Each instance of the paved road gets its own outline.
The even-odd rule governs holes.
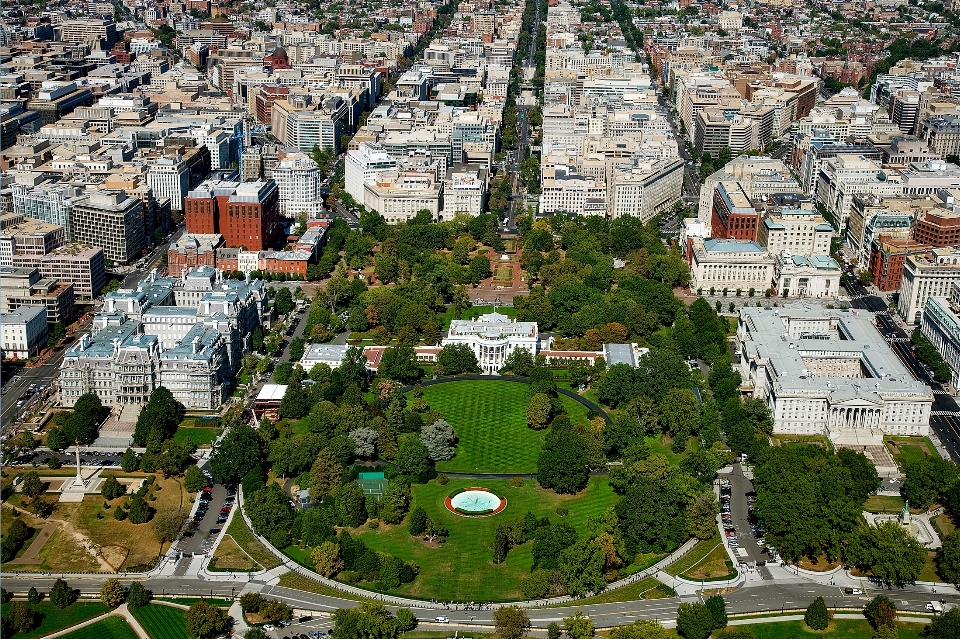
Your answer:
[[[739,547],[747,553],[747,557],[743,557],[734,547],[734,554],[739,557],[741,561],[767,561],[770,557],[762,552],[760,547],[758,547],[750,526],[750,508],[747,498],[754,490],[752,482],[745,476],[741,464],[736,463],[733,468],[733,472],[725,476],[731,482],[731,510],[732,520],[737,532]]]
[[[56,351],[48,361],[41,366],[29,369],[25,368],[21,369],[14,379],[7,382],[3,387],[2,406],[0,413],[0,423],[4,432],[15,421],[21,417],[26,409],[40,400],[37,394],[21,407],[16,405],[24,393],[32,383],[42,387],[53,387],[53,382],[57,379],[65,352],[87,328],[93,318],[88,318],[80,327],[74,336],[64,341],[63,347]]]
[[[864,596],[846,596],[840,587],[810,583],[787,583],[765,582],[762,587],[742,588],[724,595],[729,613],[769,612],[805,608],[816,596],[823,596],[828,607],[861,608],[874,594],[885,594],[893,599],[900,611],[922,612],[927,602],[935,598],[955,605],[960,604],[960,595],[952,587],[949,592],[933,592],[928,587],[913,587],[906,589],[867,588]],[[582,610],[592,618],[598,627],[607,627],[629,623],[639,618],[654,619],[661,622],[673,622],[681,597],[594,605],[573,605],[565,607],[532,609],[528,613],[534,627],[543,628],[552,621],[557,621],[577,610]],[[157,595],[199,596],[236,596],[248,583],[248,578],[211,581],[189,577],[151,579],[148,585]],[[284,601],[293,607],[327,613],[339,608],[357,606],[357,602],[261,584],[253,580],[250,586],[261,586],[261,594]],[[451,629],[461,625],[492,625],[493,610],[463,611],[414,608],[414,612],[421,621],[432,622],[438,614],[449,617]],[[34,586],[46,592],[52,583],[49,579],[4,574],[5,588],[19,594]],[[84,594],[97,594],[106,576],[82,580],[67,580]],[[682,600],[696,600],[694,596]]]
[[[174,231],[171,237],[158,245],[148,256],[144,267],[133,271],[125,276],[122,284],[123,288],[135,289],[140,282],[149,274],[152,269],[157,267],[161,264],[163,255],[167,253],[169,248],[186,230],[183,226]]]
[[[204,540],[216,538],[216,532],[211,536],[211,531],[221,530],[224,524],[217,524],[220,509],[223,505],[228,495],[227,488],[220,484],[213,484],[211,492],[211,498],[208,504],[208,508],[203,518],[198,524],[196,530],[189,536],[184,537],[177,546],[184,556],[180,563],[189,561],[187,556],[197,553],[203,553],[207,550],[204,546]]]

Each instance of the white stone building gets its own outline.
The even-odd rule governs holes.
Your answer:
[[[183,207],[183,200],[189,190],[190,184],[189,170],[181,158],[171,158],[163,157],[155,160],[147,170],[147,183],[152,188],[154,195],[157,199],[169,198],[173,210],[181,211]]]
[[[598,215],[602,216],[606,214],[606,186],[595,178],[577,174],[572,168],[565,166],[556,166],[552,171],[545,170],[541,185],[542,191],[540,198],[540,214],[565,213],[575,215]]]
[[[0,313],[0,330],[2,330],[2,359],[27,359],[35,356],[44,348],[48,334],[46,311],[44,306],[23,305],[7,313]]]
[[[821,298],[836,297],[839,293],[839,284],[842,271],[840,267],[832,258],[825,254],[808,256],[801,254],[792,254],[785,252],[776,254],[774,266],[774,280],[777,294],[785,298]]]
[[[951,377],[950,384],[955,388],[960,387],[960,284],[954,283],[951,289],[949,297],[932,297],[928,298],[924,307],[920,328],[922,332],[931,342],[951,369]]]
[[[841,311],[796,304],[780,308],[742,308],[736,336],[743,354],[740,366],[741,376],[754,397],[763,399],[772,411],[775,433],[814,435],[826,435],[836,442],[879,443],[884,435],[927,435],[933,396],[931,389],[914,378],[875,328],[873,315],[862,311]]]
[[[517,348],[525,348],[535,355],[538,350],[539,338],[538,327],[535,322],[519,322],[499,313],[494,312],[481,316],[474,320],[452,320],[447,337],[442,342],[443,347],[450,344],[467,344],[476,356],[483,374],[495,374],[501,369],[510,353]]]
[[[436,220],[439,216],[442,193],[442,182],[437,182],[435,173],[412,171],[392,171],[379,173],[374,181],[364,184],[364,196],[362,202],[367,208],[379,212],[385,219],[387,223],[393,224],[410,220],[422,210],[429,210],[432,220]]]
[[[318,165],[310,157],[303,153],[293,153],[288,155],[273,168],[273,178],[279,190],[280,214],[296,216],[302,213],[314,212],[323,207],[322,197],[320,193],[320,174]]]
[[[358,149],[348,151],[346,155],[344,172],[345,190],[359,205],[364,203],[364,184],[374,180],[379,172],[396,170],[399,166],[398,162],[379,145],[364,142],[360,144]]]
[[[928,297],[949,297],[953,284],[960,281],[960,248],[934,248],[926,254],[908,256],[905,261],[899,294],[899,305],[900,313],[905,322],[912,324],[918,323]]]
[[[841,154],[824,162],[817,180],[816,193],[817,199],[834,218],[841,229],[847,224],[854,195],[871,193],[879,197],[899,196],[904,191],[901,183],[890,180],[877,163],[864,157],[851,154]]]
[[[756,242],[727,239],[703,239],[695,237],[690,240],[691,246],[691,274],[690,285],[691,289],[705,292],[712,290],[719,292],[725,290],[732,292],[739,290],[746,293],[751,289],[762,292],[768,289],[773,281],[774,267],[774,258]]]

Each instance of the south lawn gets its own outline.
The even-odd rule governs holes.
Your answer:
[[[431,408],[440,412],[453,427],[459,439],[456,457],[451,461],[437,463],[438,472],[488,473],[497,474],[531,474],[536,472],[537,461],[547,430],[535,431],[526,426],[526,408],[531,395],[527,384],[495,380],[462,380],[423,387],[424,396]],[[561,396],[561,401],[573,423],[586,422],[588,410],[583,405],[570,398]]]
[[[496,565],[492,562],[492,543],[496,526],[506,521],[522,517],[529,510],[539,518],[546,516],[554,523],[565,521],[572,525],[581,535],[586,533],[587,517],[601,515],[618,500],[605,477],[591,478],[588,488],[578,495],[562,496],[541,488],[533,481],[527,480],[522,488],[511,487],[507,481],[451,480],[445,487],[433,482],[413,487],[413,506],[423,506],[431,519],[438,519],[451,531],[448,541],[439,547],[429,545],[420,538],[409,535],[409,517],[397,526],[380,525],[375,531],[365,527],[353,531],[373,550],[391,553],[405,560],[412,560],[420,566],[420,573],[414,581],[398,589],[396,593],[426,599],[487,602],[520,599],[520,581],[530,573],[532,565],[532,542],[511,549],[504,564]],[[445,509],[444,500],[455,489],[482,485],[508,501],[502,513],[490,517],[470,518],[459,516]],[[566,507],[570,513],[562,518],[555,513],[558,506]]]

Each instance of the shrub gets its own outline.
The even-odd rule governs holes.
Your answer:
[[[37,604],[42,600],[42,596],[35,587],[31,587],[28,592],[27,599],[28,603],[33,604]]]
[[[442,474],[438,474],[437,479],[437,483],[442,486],[447,484],[449,482],[449,478],[446,475]]]
[[[367,523],[367,527],[370,529],[375,530],[379,528],[379,521],[377,520],[371,520]]]
[[[127,514],[125,510],[119,505],[114,509],[113,515],[116,520],[121,521],[125,520],[127,518]]]
[[[77,596],[77,592],[68,585],[67,582],[61,578],[57,579],[50,591],[49,596],[50,602],[59,609],[63,609],[69,606],[76,601]]]
[[[417,506],[411,511],[410,520],[410,535],[417,536],[425,532],[429,523],[429,519],[425,510],[423,507]]]
[[[823,597],[817,597],[815,601],[809,605],[805,612],[804,621],[807,626],[814,630],[825,630],[829,624],[829,615]]]
[[[557,515],[561,517],[565,517],[569,514],[569,510],[567,507],[563,506],[558,506],[555,511]]]
[[[520,488],[524,486],[524,479],[518,476],[512,478],[510,482],[511,487]]]

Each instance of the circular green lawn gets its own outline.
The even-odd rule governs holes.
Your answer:
[[[535,431],[526,426],[526,408],[531,396],[528,384],[498,380],[452,380],[444,383],[423,387],[424,396],[431,408],[440,412],[453,427],[459,440],[456,456],[450,461],[436,463],[438,472],[501,474],[536,474],[538,457],[547,431]],[[561,402],[574,424],[587,421],[587,408],[571,398],[561,395]]]

